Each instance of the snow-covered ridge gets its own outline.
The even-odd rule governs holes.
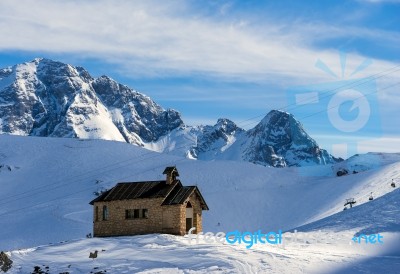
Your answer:
[[[396,154],[382,154],[382,165],[366,171],[339,177],[335,173],[336,166],[313,166],[311,172],[309,167],[279,169],[269,168],[246,162],[222,161],[193,161],[186,158],[152,152],[139,147],[120,142],[58,138],[46,138],[0,135],[0,165],[11,166],[11,171],[7,168],[0,171],[0,226],[2,230],[0,242],[0,250],[50,243],[81,237],[90,232],[92,227],[92,210],[88,202],[95,197],[94,193],[114,186],[117,182],[128,181],[161,180],[165,166],[176,165],[179,170],[181,182],[186,185],[198,185],[211,210],[204,214],[204,231],[256,230],[263,229],[268,230],[289,229],[342,211],[345,199],[352,197],[357,200],[357,205],[369,202],[368,198],[371,192],[377,198],[395,189],[390,186],[391,178],[400,178],[400,156]],[[30,237],[20,237],[29,233]],[[24,213],[29,209],[29,214]]]
[[[62,137],[75,137],[87,139],[99,139],[123,141],[139,145],[157,140],[171,130],[183,125],[179,113],[173,110],[165,110],[148,97],[116,82],[107,76],[102,76],[94,80],[85,69],[42,58],[38,58],[32,61],[0,70],[0,88],[1,100],[0,116],[2,120],[2,126],[0,132],[19,135]]]
[[[72,137],[84,139],[100,139],[124,142],[140,146],[159,152],[167,152],[192,159],[211,160],[227,160],[244,161],[276,167],[331,164],[337,161],[316,143],[304,130],[301,124],[289,113],[273,110],[257,125],[247,132],[228,119],[219,119],[214,126],[186,126],[182,120],[179,112],[171,109],[164,109],[149,97],[115,81],[107,76],[94,78],[83,68],[42,58],[37,58],[32,61],[0,70],[0,133],[19,135],[55,137]]]

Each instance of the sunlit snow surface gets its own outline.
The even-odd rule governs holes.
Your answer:
[[[280,169],[263,167],[249,163],[226,161],[203,162],[148,151],[125,143],[94,140],[40,138],[0,135],[0,205],[0,250],[12,250],[10,254],[14,263],[11,273],[31,273],[35,265],[50,268],[50,273],[87,273],[105,270],[109,273],[338,273],[396,273],[400,267],[399,235],[400,231],[400,191],[390,186],[391,180],[400,177],[400,154],[374,154],[360,155],[339,166],[325,166]],[[166,165],[177,165],[183,185],[198,185],[211,210],[204,212],[204,230],[213,232],[238,230],[255,232],[260,229],[264,232],[281,230],[293,232],[296,227],[307,240],[319,237],[320,241],[288,242],[284,245],[255,245],[249,250],[243,245],[233,245],[217,243],[189,243],[187,238],[168,235],[150,235],[118,238],[86,239],[85,235],[92,230],[92,210],[88,202],[95,197],[93,192],[111,187],[120,181],[158,180],[163,178],[162,172]],[[384,244],[350,244],[352,237],[361,233],[369,234],[380,233],[384,236]],[[340,168],[359,171],[359,173],[337,178],[335,172]],[[357,201],[356,207],[343,211],[344,200],[351,197]],[[97,260],[89,259],[89,252],[100,251]],[[329,241],[325,241],[321,235],[329,236]],[[367,200],[372,192],[374,201]]]

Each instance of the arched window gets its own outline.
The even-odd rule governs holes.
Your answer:
[[[186,209],[186,231],[189,231],[193,226],[193,210],[192,206],[190,202],[187,202]]]
[[[103,207],[103,220],[108,220],[109,215],[107,206],[105,204]]]

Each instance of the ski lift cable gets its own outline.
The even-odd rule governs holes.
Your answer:
[[[55,198],[53,199],[38,203],[32,204],[29,205],[24,207],[11,210],[7,210],[1,213],[0,216],[1,217],[8,214],[13,213],[30,208],[30,209],[38,206],[46,204],[52,202],[59,201],[66,197],[85,192],[89,190],[93,189],[93,186],[90,186],[71,193],[64,194],[60,197]],[[141,172],[134,172],[135,176],[140,174],[144,174],[151,170],[153,170],[156,168],[165,166],[165,163],[155,167],[153,165],[152,167]],[[123,180],[121,179],[131,178],[132,175],[128,175],[126,176],[117,178],[117,180]],[[175,161],[170,162],[172,163],[181,162],[187,159],[183,158],[182,159]],[[100,183],[103,184],[107,181]]]
[[[126,162],[131,162],[135,160],[139,160],[139,158],[150,154],[155,152],[150,151],[126,160],[120,161],[87,171],[81,174],[75,175],[67,179],[67,181],[62,179],[59,180],[59,183],[55,183],[53,182],[49,184],[43,185],[39,187],[20,193],[6,197],[0,204],[1,205],[8,203],[8,199],[14,199],[19,196],[30,195],[36,191],[44,192],[55,189],[53,187],[63,187],[69,180],[76,179],[84,177],[78,180],[85,180],[90,179],[92,175],[88,177],[90,173],[97,172],[94,174],[100,174],[109,173],[110,169],[106,169],[112,166],[116,166],[113,170],[123,167],[117,165],[123,164],[127,165]],[[380,73],[374,74],[376,75],[395,69],[396,67],[400,67],[399,65]],[[393,85],[381,89],[379,90],[383,90],[399,84],[398,82],[397,84]],[[184,145],[176,148],[178,149],[188,147]],[[299,120],[311,117],[311,115],[299,119]],[[387,74],[392,73],[400,69],[400,68],[393,71]],[[314,115],[319,114],[320,112],[313,114]],[[365,84],[363,81],[362,83],[358,85]],[[378,76],[380,77],[386,76],[384,75]],[[369,79],[373,80],[374,78]],[[168,154],[168,152],[164,154]],[[338,87],[341,88],[343,87]],[[249,118],[252,119],[254,118]],[[281,142],[284,143],[286,142]]]
[[[373,74],[365,78],[357,80],[351,83],[345,84],[335,88],[321,91],[320,98],[321,99],[327,98],[327,97],[331,96],[331,92],[345,88],[352,88],[364,85],[370,81],[382,78],[387,76],[395,72],[400,71],[400,65],[396,65],[388,69],[375,74]],[[286,105],[278,109],[289,111],[299,108],[299,107],[296,103]],[[266,115],[265,113],[237,122],[238,125],[243,123],[249,121],[262,117]],[[300,100],[300,102],[305,103],[307,103],[308,99],[304,99],[306,100]],[[289,107],[293,106],[293,108]]]
[[[354,196],[359,198],[353,198],[359,200],[364,200],[362,199],[368,197],[368,200],[371,196],[373,197],[372,193],[379,193],[379,190],[383,190],[388,189],[388,186],[384,183],[379,186],[375,188],[373,192],[370,192],[370,194],[366,194],[359,196]],[[392,180],[395,179],[397,178],[392,178]],[[400,178],[397,179],[400,180]],[[391,191],[387,192],[388,193]]]
[[[59,183],[57,184],[52,183],[40,186],[34,189],[6,197],[0,204],[1,205],[7,204],[10,201],[7,199],[15,200],[15,196],[16,197],[23,195],[30,196],[33,192],[37,191],[44,192],[55,189],[59,187],[62,187],[66,185],[66,181],[61,179]],[[153,151],[149,151],[136,157],[133,157],[130,159],[118,162],[107,166],[113,166],[117,165],[115,168],[103,170],[102,172],[98,172],[95,174],[100,174],[109,173],[109,171],[121,168],[121,167],[130,165],[128,162],[135,160],[139,160],[138,158],[154,153]],[[88,174],[100,169],[96,168],[91,171],[86,172],[81,175],[74,176],[66,180],[71,179],[74,177],[84,176],[88,176]],[[321,113],[320,111],[310,115],[306,116],[299,119],[299,120],[307,118]],[[400,84],[400,82],[394,84],[381,89],[379,90],[383,90]],[[153,158],[159,156],[155,154],[148,158]],[[185,148],[187,145],[183,145],[176,148]],[[373,93],[378,92],[376,91],[366,94],[366,96]],[[83,178],[80,180],[86,180],[91,178]],[[126,163],[122,166],[117,166],[122,163]],[[354,100],[364,97],[362,95]],[[283,144],[287,142],[284,141],[279,143]],[[336,105],[332,107],[337,107]],[[168,152],[164,154],[168,154]],[[327,110],[322,111],[323,112]]]
[[[90,179],[95,175],[107,174],[112,171],[128,166],[132,165],[132,161],[141,161],[141,162],[161,156],[154,151],[150,151],[123,161],[119,161],[113,164],[108,165],[108,166],[114,168],[107,168],[107,165],[105,167],[103,166],[100,172],[96,172],[95,174],[90,174],[100,169],[98,168],[92,169],[91,171],[85,172],[79,175],[72,176],[63,180],[63,179],[56,180],[48,184],[42,185],[38,187],[12,195],[6,197],[0,202],[0,206],[8,203],[14,200],[20,200],[24,199],[29,196],[53,190],[60,188],[65,187],[71,183],[78,181],[82,181],[83,182]],[[150,155],[149,157],[142,157]],[[169,154],[168,152],[163,155]]]
[[[385,90],[391,88],[400,84],[400,82],[397,82],[393,84],[379,89],[363,95],[356,98],[353,100],[356,100],[364,98],[366,96],[371,95],[378,92],[379,91]],[[300,121],[301,121],[310,117],[312,117],[316,115],[318,115],[325,112],[330,109],[338,107],[340,105],[335,105],[330,108],[315,112],[306,116],[300,117],[296,119]],[[254,124],[258,123],[260,121],[255,121],[242,125],[242,127],[245,127]]]
[[[396,71],[400,70],[400,65],[393,67],[389,69],[372,75],[368,77],[352,83],[353,84],[358,82],[362,82],[355,85],[351,86],[353,87],[358,86],[366,83],[365,79],[370,79],[367,81],[370,81],[387,75]],[[87,175],[87,173],[92,172],[94,172],[98,170],[102,170],[105,168],[103,167],[99,168],[97,168],[85,173],[83,175]],[[126,162],[127,161],[122,161],[109,165],[105,166],[108,167],[114,165],[118,165],[118,164]],[[298,119],[301,120],[307,118],[320,113],[320,112]],[[44,185],[36,189],[46,189],[50,184],[49,185]],[[23,193],[17,194],[18,197],[18,195],[27,194],[31,193],[32,190]],[[77,175],[73,177],[78,179],[81,175]],[[336,89],[342,88],[347,86],[349,85],[345,85],[337,88]],[[65,183],[64,179],[63,181],[60,181],[60,185]],[[13,198],[17,195],[13,195],[8,197],[9,198]],[[184,146],[177,148],[185,148],[186,146],[187,145],[182,145]],[[170,132],[169,130],[168,137],[170,137]],[[287,106],[283,108],[286,108],[291,105],[287,105]],[[378,76],[376,75],[381,75],[379,76],[374,78],[374,76]],[[169,121],[168,123],[168,131],[169,129]],[[246,121],[254,118],[251,118],[244,121]],[[167,121],[168,119],[168,112],[167,115]],[[142,155],[142,156],[146,155],[146,153]],[[384,88],[380,90],[387,89],[385,88]],[[135,156],[131,161],[134,160]],[[333,90],[329,90],[329,92],[331,91]],[[52,185],[54,186],[54,184],[51,184]],[[168,139],[167,142],[169,141]]]

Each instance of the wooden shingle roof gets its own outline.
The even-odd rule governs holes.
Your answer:
[[[123,200],[147,198],[164,198],[164,199],[161,205],[170,205],[183,204],[188,197],[194,192],[199,197],[201,204],[203,210],[208,210],[208,207],[203,198],[200,192],[196,186],[183,186],[179,180],[177,180],[171,184],[167,184],[166,181],[153,181],[139,182],[119,183],[90,202],[92,206],[95,202],[110,201]]]
[[[184,186],[180,187],[175,187],[171,192],[166,198],[162,204],[163,205],[168,205],[183,204],[188,197],[194,192],[196,192],[196,194],[200,201],[201,206],[203,210],[207,210],[209,209],[197,186]]]

